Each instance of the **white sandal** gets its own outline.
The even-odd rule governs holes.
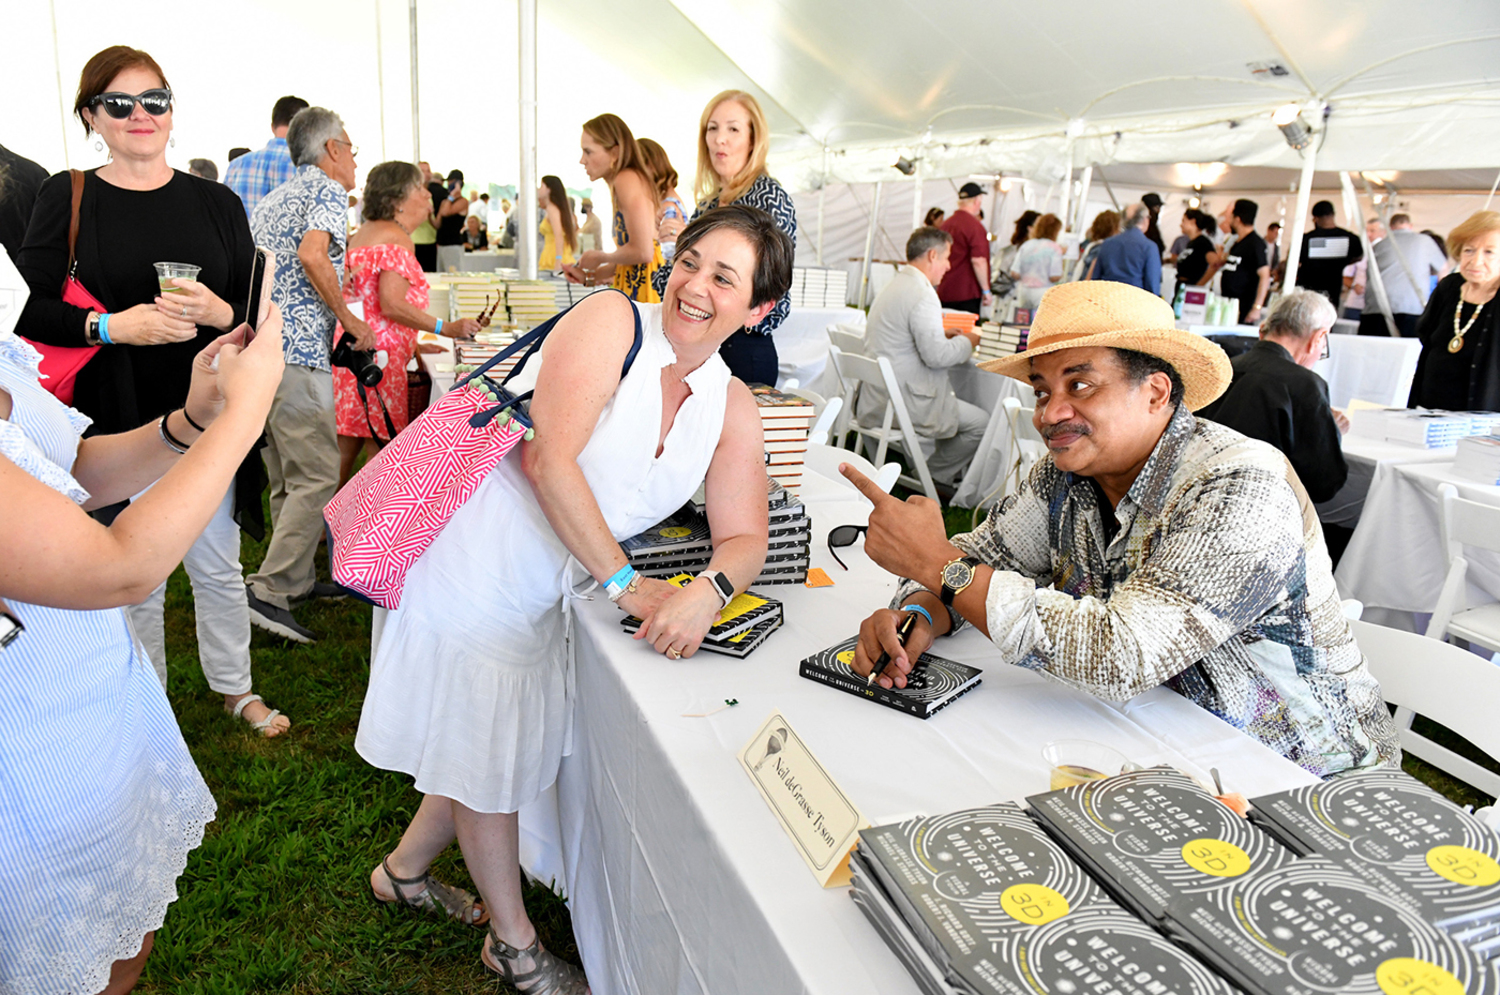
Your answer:
[[[267,736],[267,731],[275,719],[283,713],[273,708],[265,718],[257,722],[252,722],[245,720],[252,730],[259,732],[264,738],[274,738],[274,736]],[[252,702],[265,702],[261,695],[252,693],[247,695],[239,700],[232,710],[232,716],[236,719],[242,719],[245,707]],[[279,735],[287,731],[290,727],[290,722],[286,728],[279,731],[274,735]]]

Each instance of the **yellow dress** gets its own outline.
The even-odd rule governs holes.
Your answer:
[[[653,252],[651,263],[616,267],[611,286],[620,290],[637,302],[648,303],[659,303],[662,299],[652,285],[652,274],[665,265],[663,254],[659,243],[653,238]],[[628,233],[622,212],[616,210],[613,217],[613,233],[616,246],[622,246],[628,242]]]
[[[556,269],[561,265],[570,265],[576,262],[573,250],[564,243],[562,263],[558,264],[556,238],[549,219],[543,218],[539,229],[543,237],[543,244],[539,254],[538,267],[539,271],[551,271]]]

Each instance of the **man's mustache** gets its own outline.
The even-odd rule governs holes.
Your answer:
[[[1069,435],[1087,436],[1092,434],[1092,428],[1085,422],[1066,422],[1054,425],[1044,426],[1039,430],[1044,439],[1050,440],[1058,436]]]

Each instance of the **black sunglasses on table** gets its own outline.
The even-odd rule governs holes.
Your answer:
[[[828,534],[828,540],[829,552],[843,569],[848,570],[847,566],[837,555],[835,548],[841,548],[853,545],[861,535],[868,532],[868,525],[846,525],[833,528]]]
[[[138,102],[149,115],[158,116],[168,113],[172,106],[172,92],[166,88],[155,88],[133,95],[118,91],[104,92],[92,98],[89,103],[90,108],[102,107],[111,118],[124,119],[129,117]]]

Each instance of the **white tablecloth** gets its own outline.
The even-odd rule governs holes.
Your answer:
[[[889,599],[894,581],[867,561],[861,543],[847,551],[848,573],[827,555],[825,535],[831,526],[865,521],[868,505],[852,492],[812,473],[804,486],[815,524],[813,564],[829,571],[837,586],[819,589],[791,586],[772,589],[785,602],[788,622],[745,662],[708,655],[672,662],[624,635],[616,608],[600,597],[577,612],[576,744],[557,785],[558,822],[540,805],[523,812],[523,854],[534,868],[561,852],[576,937],[596,995],[623,993],[884,993],[912,995],[914,984],[843,890],[820,888],[734,758],[771,709],[780,709],[835,779],[874,823],[1009,800],[1047,789],[1048,773],[1038,751],[1051,738],[1086,737],[1114,746],[1139,764],[1171,763],[1202,777],[1216,765],[1229,788],[1253,795],[1314,782],[1312,776],[1166,689],[1158,688],[1119,708],[1028,671],[996,664],[990,644],[972,630],[941,643],[941,653],[983,667],[984,685],[926,723],[797,676],[800,658],[855,632],[858,620]],[[682,717],[722,703],[735,698],[740,704],[706,719]]]
[[[1359,523],[1335,574],[1342,597],[1360,599],[1367,606],[1406,612],[1432,612],[1447,571],[1438,515],[1438,487],[1443,483],[1455,484],[1461,496],[1500,507],[1500,487],[1476,483],[1454,475],[1451,462],[1435,463],[1381,464],[1377,467]],[[1469,550],[1469,596],[1473,604],[1500,599],[1500,558],[1496,554]]]
[[[515,250],[483,250],[465,253],[459,266],[459,272],[487,272],[517,267]]]
[[[792,308],[786,319],[773,333],[778,357],[778,385],[784,384],[789,378],[796,378],[802,387],[827,395],[831,392],[823,377],[827,365],[830,340],[826,331],[830,325],[845,323],[863,324],[864,313],[855,308]]]
[[[1317,505],[1318,516],[1323,523],[1351,528],[1357,525],[1375,474],[1379,466],[1415,463],[1452,462],[1454,449],[1428,449],[1406,444],[1345,434],[1341,440],[1348,473],[1345,485],[1329,500]]]
[[[1002,404],[1003,398],[1016,397],[1027,405],[1034,397],[1030,387],[1013,378],[980,370],[977,366],[967,365],[950,369],[950,380],[957,396],[990,412],[991,417],[982,441],[951,502],[954,506],[969,508],[978,507],[981,501],[992,493],[1011,468],[1011,430]]]

